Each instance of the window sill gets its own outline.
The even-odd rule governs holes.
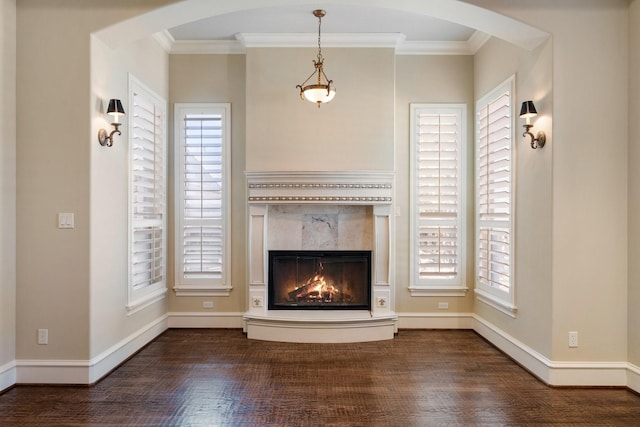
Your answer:
[[[145,296],[135,300],[126,306],[127,315],[131,315],[144,309],[159,301],[164,299],[166,295],[167,289],[163,287]]]
[[[409,292],[410,290],[412,296],[417,297],[464,297],[468,291],[468,287],[437,287],[409,287]]]
[[[501,299],[491,294],[480,289],[476,289],[474,290],[477,300],[492,307],[497,310],[513,318],[516,318],[517,308],[514,304],[507,301]]]
[[[229,296],[232,289],[231,287],[221,287],[211,288],[182,286],[180,287],[174,287],[173,289],[177,297],[178,296],[209,296],[213,297],[222,296]]]

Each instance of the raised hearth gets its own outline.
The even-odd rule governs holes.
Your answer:
[[[249,217],[249,247],[248,256],[249,274],[248,311],[244,314],[245,328],[248,338],[277,341],[302,342],[353,342],[392,339],[397,329],[397,317],[393,309],[393,254],[391,250],[392,230],[393,172],[247,172]],[[327,303],[311,310],[284,306],[276,297],[291,302],[299,296],[291,289],[278,295],[268,288],[269,277],[275,273],[269,269],[270,253],[292,253],[301,251],[318,255],[349,251],[361,254],[370,254],[368,294],[352,308],[335,309],[338,301],[352,300],[356,292],[350,289],[344,292],[350,295],[338,297],[337,280],[332,287],[311,289],[314,278],[306,278],[296,286],[305,286],[304,306],[316,299],[326,298]]]

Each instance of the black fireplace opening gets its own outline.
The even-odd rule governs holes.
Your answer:
[[[345,250],[309,251],[276,250],[269,251],[268,306],[270,310],[287,309],[326,309],[371,310],[371,251],[351,251]]]

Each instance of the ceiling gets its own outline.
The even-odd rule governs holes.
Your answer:
[[[417,14],[394,9],[340,4],[333,4],[325,7],[326,15],[322,20],[323,46],[325,34],[329,37],[336,34],[351,35],[395,34],[404,36],[403,40],[407,42],[466,43],[475,34],[475,29],[422,14]],[[259,34],[272,36],[277,34],[302,35],[317,34],[318,22],[309,5],[289,5],[245,10],[217,15],[167,29],[171,37],[175,42],[204,41],[220,42],[236,40],[238,34]]]

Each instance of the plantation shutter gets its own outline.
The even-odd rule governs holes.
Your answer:
[[[176,290],[178,294],[218,295],[227,294],[230,287],[225,283],[229,278],[226,253],[228,245],[228,212],[229,160],[226,154],[229,143],[230,104],[176,104],[176,132],[175,167],[177,176],[176,185]]]
[[[130,302],[154,289],[165,287],[165,255],[166,245],[165,218],[166,214],[165,189],[166,174],[165,165],[165,107],[164,102],[156,98],[138,85],[133,84],[130,109],[131,137],[130,141],[131,221],[130,278]]]
[[[464,139],[463,130],[464,106],[455,106],[431,105],[422,107],[416,107],[413,112],[413,156],[412,154],[414,225],[412,232],[415,255],[412,268],[415,274],[414,285],[450,285],[462,286],[464,236],[462,220],[463,180]]]
[[[477,117],[478,136],[477,145],[477,261],[477,279],[480,286],[491,292],[507,294],[511,293],[512,275],[512,235],[511,228],[512,206],[512,113],[511,88],[504,88],[492,96],[478,108]]]
[[[222,215],[223,164],[222,157],[222,114],[186,114],[184,118],[184,144],[182,154],[184,165],[182,196],[184,201],[183,220],[183,277],[201,277],[222,278],[223,236]]]

